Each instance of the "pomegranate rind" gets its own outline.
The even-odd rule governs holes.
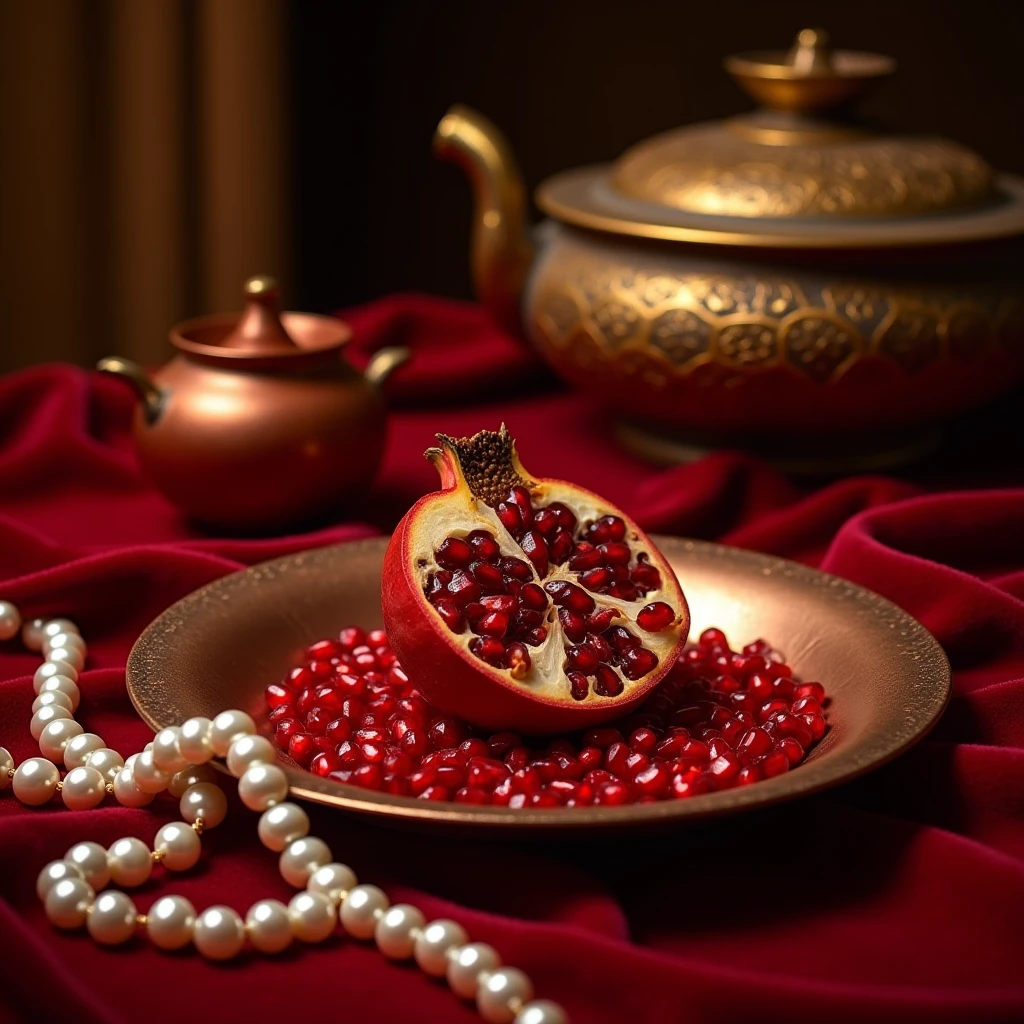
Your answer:
[[[677,620],[656,639],[643,637],[658,648],[659,663],[653,671],[635,681],[627,681],[622,695],[604,698],[591,692],[585,700],[574,700],[564,676],[558,686],[529,687],[510,670],[491,667],[466,649],[472,634],[453,635],[423,592],[426,560],[447,532],[465,533],[482,525],[503,532],[490,506],[474,497],[461,472],[455,453],[448,446],[429,452],[441,476],[443,489],[419,499],[397,526],[385,555],[382,577],[382,610],[391,645],[415,685],[442,712],[454,714],[488,729],[513,729],[534,735],[585,728],[617,718],[641,702],[660,684],[685,646],[689,628],[689,609],[672,569],[637,524],[597,494],[563,480],[530,477],[513,452],[512,467],[544,500],[569,500],[573,509],[586,508],[622,517],[633,547],[645,551],[661,575],[662,587],[639,602],[624,602],[598,597],[610,605],[642,605],[653,599],[664,600],[677,610]],[[561,630],[547,642],[558,645],[557,669],[547,668],[562,677]]]

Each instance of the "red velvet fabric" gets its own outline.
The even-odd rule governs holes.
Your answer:
[[[920,618],[940,639],[955,668],[955,699],[936,731],[910,753],[858,783],[789,806],[647,841],[516,846],[396,833],[313,809],[314,828],[359,875],[434,916],[452,916],[533,978],[539,993],[562,1002],[576,1023],[771,1021],[1005,1021],[1024,1016],[1024,490],[924,488],[881,476],[849,479],[816,489],[797,487],[757,461],[728,452],[664,473],[626,456],[607,436],[607,417],[584,399],[542,385],[550,379],[473,307],[405,296],[350,312],[360,350],[396,340],[412,345],[417,357],[392,383],[398,400],[385,465],[367,503],[302,535],[258,539],[211,537],[185,523],[136,472],[127,432],[131,398],[118,382],[64,366],[40,367],[0,380],[0,593],[30,616],[62,613],[78,621],[91,646],[80,719],[127,754],[149,738],[124,694],[123,666],[134,637],[167,604],[224,573],[275,555],[388,530],[405,507],[434,482],[420,454],[436,429],[459,434],[506,421],[535,472],[568,474],[618,502],[650,529],[706,536],[803,560],[872,587]],[[166,798],[143,810],[27,810],[0,793],[0,1021],[340,1020],[470,1022],[476,1012],[413,968],[386,963],[371,947],[337,938],[320,947],[214,967],[188,952],[168,957],[137,941],[113,952],[48,927],[32,888],[40,866],[83,838],[107,844],[127,833],[150,838],[175,809]],[[289,895],[272,858],[254,839],[255,816],[235,806],[226,824],[205,836],[202,867],[181,877],[156,880],[135,894],[143,911],[161,891],[178,891],[201,905],[224,901],[243,911],[256,897]],[[0,644],[0,741],[20,760],[35,753],[27,729],[36,657]]]

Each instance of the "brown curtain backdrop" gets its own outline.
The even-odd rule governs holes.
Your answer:
[[[288,295],[292,261],[290,220],[287,39],[286,3],[281,0],[0,0],[0,367],[0,372],[42,361],[67,360],[88,366],[105,354],[119,354],[150,364],[168,357],[167,329],[183,317],[238,307],[242,280],[255,273],[275,273]]]

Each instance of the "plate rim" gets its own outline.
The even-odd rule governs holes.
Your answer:
[[[850,782],[892,761],[923,739],[938,721],[952,697],[952,672],[947,656],[935,637],[915,618],[878,593],[853,582],[787,559],[713,542],[655,534],[650,538],[668,559],[699,553],[746,563],[766,576],[777,573],[808,580],[883,618],[891,628],[902,628],[902,635],[927,649],[929,667],[937,670],[929,700],[916,709],[910,728],[855,767],[837,761],[823,776],[821,768],[802,778],[799,769],[756,784],[684,799],[608,807],[567,808],[528,810],[427,801],[372,791],[315,776],[279,756],[278,763],[289,779],[289,797],[338,808],[378,821],[414,825],[471,827],[474,832],[530,833],[614,831],[623,825],[657,828],[775,806]],[[148,625],[131,648],[125,671],[128,694],[139,716],[155,731],[180,722],[161,720],[146,703],[146,679],[154,669],[153,648],[163,646],[160,637],[176,630],[184,612],[216,595],[265,576],[270,581],[292,568],[303,568],[311,561],[333,559],[357,550],[385,548],[389,537],[374,537],[307,549],[259,563],[215,579],[174,602]],[[226,772],[221,762],[210,763]]]

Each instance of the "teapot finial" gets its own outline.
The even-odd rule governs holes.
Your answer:
[[[220,344],[223,348],[245,349],[257,353],[300,349],[285,330],[280,318],[280,290],[276,279],[268,275],[259,275],[248,278],[244,286],[246,304],[238,323]]]

